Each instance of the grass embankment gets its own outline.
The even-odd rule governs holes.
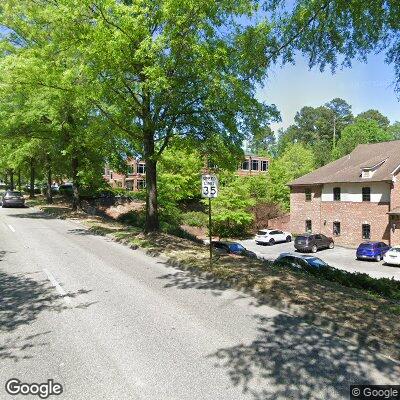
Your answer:
[[[41,207],[45,212],[64,218],[78,218],[83,219],[90,232],[97,235],[107,235],[132,247],[141,247],[153,255],[160,255],[179,262],[178,268],[189,270],[178,279],[175,279],[173,284],[184,287],[197,281],[193,277],[201,273],[208,279],[217,281],[224,285],[248,289],[254,294],[258,305],[265,304],[294,315],[301,316],[307,321],[342,336],[352,340],[363,346],[377,348],[394,358],[400,359],[400,302],[360,289],[354,288],[328,280],[324,275],[316,275],[283,267],[275,266],[267,262],[240,257],[224,256],[216,257],[211,267],[209,263],[207,246],[164,233],[144,235],[140,228],[127,226],[121,223],[106,220],[99,217],[88,216],[83,213],[72,213],[61,204]]]

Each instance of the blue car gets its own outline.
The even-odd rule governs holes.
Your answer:
[[[356,252],[356,256],[358,260],[365,259],[369,259],[377,261],[381,261],[386,252],[390,249],[390,246],[382,242],[364,242],[359,245]]]

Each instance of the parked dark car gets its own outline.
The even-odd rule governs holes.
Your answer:
[[[3,208],[10,207],[24,207],[25,205],[25,200],[21,192],[17,191],[15,191],[7,190],[4,194],[2,198],[2,206]]]
[[[290,253],[283,253],[272,263],[275,265],[283,265],[283,264],[292,266],[298,268],[305,268],[309,267],[316,268],[330,268],[328,264],[319,258],[312,256],[306,255],[302,255]]]
[[[68,196],[72,196],[73,194],[73,187],[72,183],[66,183],[59,185],[58,190],[59,194],[65,195]]]
[[[334,248],[334,243],[333,239],[322,234],[302,234],[304,235],[297,236],[294,243],[294,247],[299,251],[310,251],[315,253],[319,250],[328,248],[330,249]]]
[[[359,245],[356,252],[356,258],[360,260],[361,259],[369,259],[377,261],[381,261],[386,252],[390,249],[390,246],[382,242],[364,242]]]
[[[255,253],[246,249],[246,248],[239,243],[233,242],[232,242],[213,241],[212,244],[213,248],[218,252],[225,254],[232,254],[245,256],[253,258],[257,257]]]

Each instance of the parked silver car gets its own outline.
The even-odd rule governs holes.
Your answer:
[[[2,206],[3,208],[10,207],[24,207],[25,205],[25,200],[21,192],[17,191],[15,191],[7,190],[4,194],[2,198]]]

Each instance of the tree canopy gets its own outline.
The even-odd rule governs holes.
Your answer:
[[[338,158],[350,153],[359,144],[363,144],[374,143],[393,140],[393,137],[391,133],[381,128],[376,120],[359,118],[355,123],[349,126],[344,129],[334,152],[334,156]]]

